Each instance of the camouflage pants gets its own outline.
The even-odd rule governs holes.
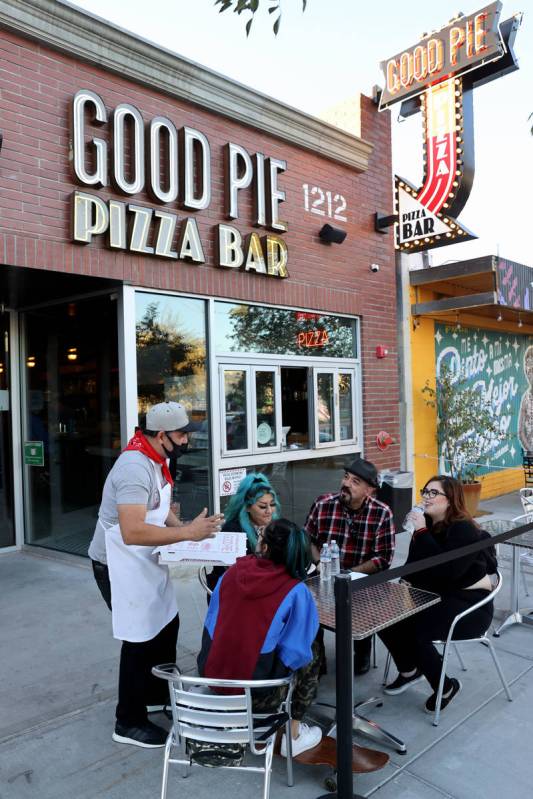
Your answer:
[[[291,718],[295,720],[302,720],[306,712],[312,703],[317,693],[319,673],[321,664],[321,652],[319,643],[316,638],[312,645],[312,660],[306,665],[295,672],[295,685],[292,696],[291,705]],[[260,695],[254,694],[253,699],[253,710],[257,713],[275,713],[286,695],[288,689],[284,686],[273,689],[265,689]]]

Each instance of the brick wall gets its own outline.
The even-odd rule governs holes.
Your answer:
[[[391,232],[385,236],[373,232],[374,211],[392,212],[390,122],[388,113],[379,114],[371,100],[362,97],[362,137],[375,145],[368,171],[363,174],[182,101],[176,100],[6,32],[0,32],[0,85],[1,119],[4,141],[0,159],[0,264],[44,269],[123,280],[140,286],[361,315],[365,436],[366,455],[380,465],[397,465],[400,449],[396,446],[381,456],[374,443],[376,433],[383,428],[399,438],[394,252]],[[212,201],[204,212],[177,211],[180,216],[195,215],[208,263],[197,265],[107,250],[101,240],[84,247],[71,242],[71,196],[76,187],[72,174],[69,112],[72,97],[82,87],[99,93],[110,112],[120,101],[135,104],[147,122],[156,115],[168,116],[178,128],[186,125],[199,129],[210,139],[212,163]],[[279,215],[290,224],[284,237],[289,249],[289,278],[284,280],[214,267],[214,226],[223,221],[223,145],[230,141],[243,145],[252,156],[256,151],[286,160],[289,167],[278,182],[288,195]],[[345,195],[349,222],[340,224],[304,211],[302,183]],[[252,189],[239,192],[240,219],[231,222],[244,234],[252,231]],[[343,245],[323,245],[317,235],[325,220],[344,228],[348,235]],[[377,343],[386,346],[390,355],[381,361],[374,356]],[[128,199],[109,188],[97,191],[104,198]],[[148,195],[138,195],[133,202],[156,207]],[[98,127],[98,135],[110,141],[109,126]],[[369,265],[377,261],[381,271],[371,274]]]

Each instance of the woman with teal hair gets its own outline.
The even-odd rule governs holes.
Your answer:
[[[258,536],[271,521],[279,518],[281,514],[280,504],[277,496],[267,477],[260,473],[249,473],[240,483],[237,493],[233,495],[224,511],[225,522],[222,528],[222,532],[241,532],[247,535],[247,554],[255,553]],[[211,591],[214,589],[220,577],[225,571],[224,567],[214,567],[213,571],[207,576],[207,583]]]

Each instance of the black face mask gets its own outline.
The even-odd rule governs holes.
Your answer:
[[[172,447],[170,450],[163,442],[163,447],[168,457],[172,458],[177,459],[186,453],[188,449],[188,442],[180,445],[176,444],[169,436],[167,436],[168,440],[172,443]]]

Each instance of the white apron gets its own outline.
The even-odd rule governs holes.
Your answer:
[[[167,565],[159,564],[157,554],[153,554],[154,546],[126,545],[123,540],[119,524],[106,527],[105,535],[107,560],[111,584],[113,636],[118,639],[133,642],[141,642],[153,639],[176,615],[178,611],[176,596],[171,583]],[[171,486],[167,483],[161,489],[159,476],[154,462],[149,459],[152,465],[159,494],[159,507],[148,511],[145,518],[146,523],[163,527],[168,516],[171,498]]]

